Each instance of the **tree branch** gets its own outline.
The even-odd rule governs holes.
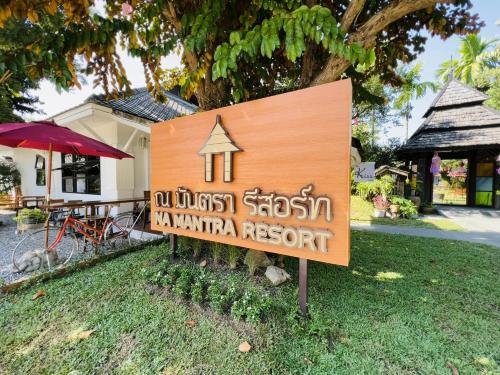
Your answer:
[[[342,18],[341,23],[341,28],[346,32],[348,31],[356,18],[363,8],[366,2],[366,0],[352,0],[349,4]]]
[[[392,23],[413,12],[433,6],[439,3],[454,3],[456,0],[402,0],[394,2],[373,16],[356,31],[350,34],[348,42],[359,42],[364,48],[371,48],[376,44],[376,35]],[[331,55],[321,72],[313,79],[310,85],[313,86],[334,81],[350,66],[350,62],[337,56]],[[347,18],[347,13],[354,13],[354,7],[353,3],[357,3],[357,0],[353,0],[350,4],[342,20],[348,23],[350,19],[354,20],[351,14]]]

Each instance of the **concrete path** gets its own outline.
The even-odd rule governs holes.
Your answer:
[[[351,229],[362,230],[395,234],[399,234],[415,236],[467,241],[477,243],[486,244],[500,248],[500,227],[498,227],[493,231],[487,230],[483,231],[482,228],[475,226],[476,230],[469,230],[465,232],[447,231],[432,229],[409,227],[362,223],[355,223],[351,222]]]
[[[445,217],[453,221],[462,227],[469,231],[491,232],[496,233],[500,236],[500,210],[481,208],[467,207],[437,206],[438,212]]]

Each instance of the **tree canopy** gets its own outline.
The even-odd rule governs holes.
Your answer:
[[[470,13],[472,2],[468,0],[341,0],[337,1],[305,0],[219,0],[145,1],[133,0],[129,2],[104,0],[105,12],[96,11],[94,0],[4,0],[0,6],[0,27],[10,28],[15,20],[23,22],[26,37],[24,41],[0,56],[0,76],[7,71],[27,70],[31,79],[48,78],[64,89],[79,85],[76,65],[79,61],[87,73],[93,73],[96,78],[95,84],[102,85],[107,93],[127,90],[130,85],[118,52],[120,46],[131,55],[142,59],[148,89],[162,100],[161,85],[180,84],[184,96],[196,95],[202,108],[207,109],[304,87],[330,82],[346,76],[353,80],[356,100],[364,100],[368,94],[361,84],[369,77],[376,74],[384,83],[399,84],[395,68],[398,62],[410,63],[423,50],[426,39],[421,33],[425,30],[444,39],[454,34],[477,32],[481,25],[476,15]],[[161,58],[177,51],[182,55],[183,68],[167,71],[161,68]],[[50,22],[50,28],[41,26]]]
[[[34,79],[30,79],[25,69],[17,69],[14,71],[4,71],[0,76],[0,122],[9,122],[22,121],[22,118],[16,113],[23,114],[28,114],[37,112],[36,105],[38,98],[29,93],[29,91],[38,88],[38,78]],[[10,28],[0,28],[0,57],[4,54],[8,54],[13,50],[17,49],[17,45],[22,44],[25,39],[24,24],[20,21],[12,21]]]

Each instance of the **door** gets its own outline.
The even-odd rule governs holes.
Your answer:
[[[492,161],[488,161],[484,160],[477,163],[476,170],[476,185],[475,202],[476,206],[491,207],[493,206],[494,194],[495,190],[494,187],[494,183],[495,163]]]

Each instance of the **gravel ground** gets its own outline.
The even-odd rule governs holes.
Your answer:
[[[0,222],[3,222],[0,226],[0,283],[5,282],[11,282],[27,275],[12,273],[11,258],[11,254],[13,249],[17,243],[22,237],[16,234],[17,223],[13,220],[14,214],[9,211],[0,211]]]
[[[0,226],[0,285],[3,283],[10,283],[19,279],[33,275],[29,273],[14,272],[12,265],[12,252],[18,242],[22,240],[29,232],[25,232],[22,236],[21,234],[16,234],[17,223],[13,220],[14,216],[13,212],[0,210],[0,222],[3,222]],[[71,261],[79,260],[93,256],[95,253],[90,246],[89,246],[87,251],[83,252],[84,246],[84,240],[78,240],[79,250],[72,256]],[[61,259],[64,253],[63,247],[69,247],[73,244],[66,237],[58,246],[58,251]],[[148,240],[151,238],[142,238],[142,240]],[[52,235],[48,242],[52,242]],[[109,251],[109,247],[105,250]],[[41,270],[46,272],[46,269]],[[136,238],[134,242],[138,241]],[[54,234],[55,231],[50,233]]]

